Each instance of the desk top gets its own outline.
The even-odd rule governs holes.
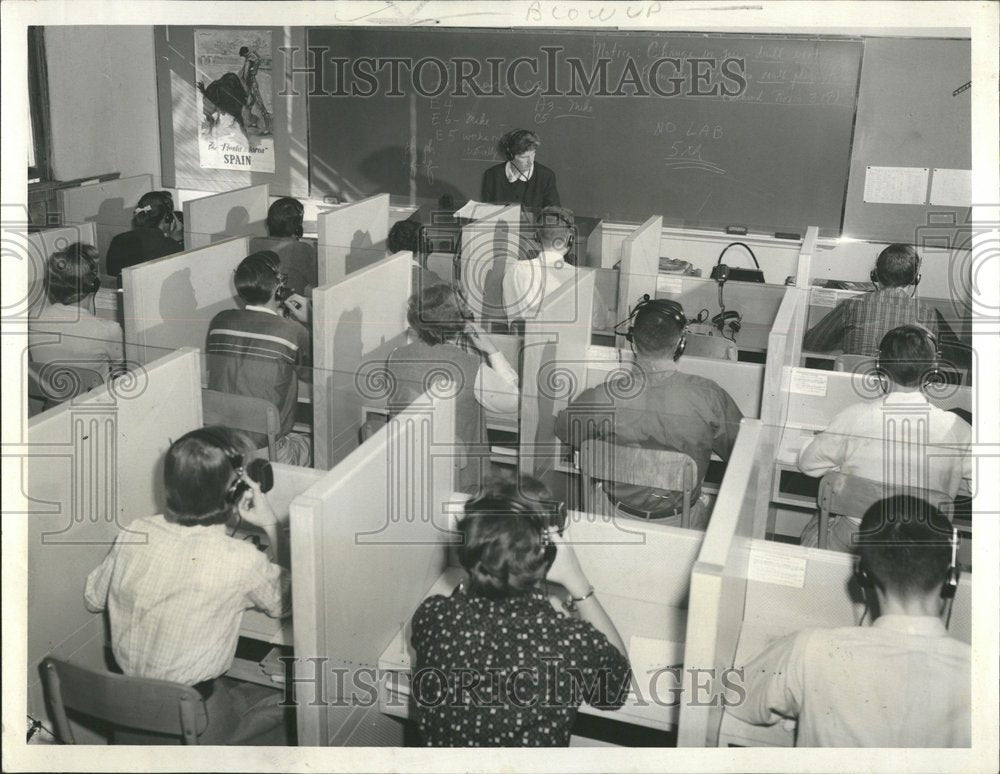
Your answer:
[[[657,698],[665,702],[672,700],[680,680],[672,674],[659,672],[665,667],[682,665],[686,625],[686,610],[605,593],[598,590],[602,604],[627,645],[635,676],[634,686],[639,686],[642,698],[631,695],[621,709],[611,713],[595,709],[585,704],[580,707],[581,712],[668,731],[678,722],[679,705],[669,707],[654,701],[650,692],[650,682]],[[379,657],[379,669],[383,672],[410,672],[414,657],[410,641],[411,631],[409,619]],[[449,595],[466,574],[460,568],[448,568],[433,585],[426,596]],[[390,714],[408,717],[408,703],[395,696],[393,701],[383,701],[381,706],[398,708]],[[404,680],[386,680],[380,684],[380,690],[401,692],[409,690]],[[557,596],[550,592],[550,600],[556,610],[562,611],[560,600],[566,595],[563,591]]]
[[[781,720],[770,726],[757,726],[743,721],[726,712],[723,716],[720,732],[719,746],[725,746],[730,743],[748,746],[771,746],[790,747],[794,746],[794,731],[796,724],[794,720]],[[763,650],[773,641],[801,627],[777,623],[765,626],[744,621],[733,665],[739,667],[744,665]]]

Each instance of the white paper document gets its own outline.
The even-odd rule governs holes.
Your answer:
[[[867,203],[902,204],[918,205],[926,203],[929,168],[893,167],[885,167],[867,166],[863,199]]]

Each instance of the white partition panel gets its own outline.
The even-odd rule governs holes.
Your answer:
[[[291,505],[291,526],[295,655],[295,676],[306,680],[296,685],[299,744],[305,746],[402,745],[402,725],[380,713],[378,701],[359,685],[375,685],[375,672],[384,649],[407,621],[445,567],[449,537],[447,512],[454,485],[454,405],[452,399],[425,394],[336,466]],[[344,670],[344,680],[335,680],[333,670]]]
[[[103,618],[87,611],[82,603],[85,577],[102,561],[119,529],[126,528],[136,518],[161,512],[165,504],[158,468],[171,439],[201,425],[200,374],[198,353],[186,349],[166,356],[28,421],[28,444],[24,456],[27,473],[24,487],[30,503],[28,514],[28,633],[28,713],[45,716],[38,664],[48,653],[91,667],[103,667]]]
[[[507,268],[522,257],[527,257],[522,245],[520,205],[511,205],[463,227],[462,232],[459,265],[459,283],[462,291],[476,320],[506,320],[506,312],[503,303],[503,281]]]
[[[554,434],[555,417],[585,386],[588,347],[591,336],[591,319],[593,307],[595,270],[580,269],[575,282],[564,283],[554,294],[545,298],[536,318],[526,322],[525,329],[521,386],[522,393],[519,434],[520,440],[520,462],[522,470],[538,477],[560,467],[561,446]]]
[[[389,194],[379,194],[359,201],[340,206],[331,211],[320,213],[317,218],[318,228],[318,282],[321,287],[339,282],[347,275],[373,264],[385,257],[389,225]]]
[[[620,319],[626,318],[645,293],[652,298],[656,290],[656,280],[659,269],[659,251],[662,217],[651,217],[628,236],[623,244],[619,274],[618,309]]]
[[[357,447],[364,405],[382,405],[387,397],[383,366],[392,349],[404,343],[404,335],[407,329],[406,306],[411,280],[411,254],[403,251],[357,272],[338,283],[317,288],[313,293],[314,427],[315,467],[329,469]]]
[[[184,245],[189,250],[239,236],[267,236],[266,220],[269,203],[269,187],[266,183],[220,193],[184,202],[183,206],[184,220]]]
[[[57,197],[64,224],[77,224],[94,223],[96,227],[96,245],[101,256],[102,273],[107,274],[104,261],[111,240],[118,234],[130,230],[135,207],[142,195],[153,190],[153,175],[145,174],[127,178],[121,178],[57,191]]]
[[[204,349],[209,324],[213,316],[221,310],[238,308],[237,297],[233,277],[235,269],[247,255],[248,241],[247,237],[238,237],[197,249],[182,252],[124,269],[122,275],[124,294],[126,355],[130,361],[147,362],[149,348],[174,349],[187,346]]]

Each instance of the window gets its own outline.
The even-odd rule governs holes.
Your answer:
[[[29,124],[28,183],[49,181],[51,179],[50,152],[50,120],[46,62],[45,58],[44,29],[38,26],[28,27],[28,81],[30,120]]]

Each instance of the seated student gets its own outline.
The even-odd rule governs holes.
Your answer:
[[[174,213],[172,196],[166,191],[155,191],[142,195],[134,211],[131,230],[117,235],[112,240],[107,251],[107,270],[109,275],[120,279],[122,269],[178,252],[183,250],[183,226]]]
[[[934,309],[924,305],[913,296],[920,279],[920,257],[912,246],[894,243],[881,252],[871,273],[871,281],[876,284],[876,291],[844,300],[804,335],[803,350],[821,352],[841,350],[846,354],[873,356],[877,353],[879,340],[890,330],[904,324],[921,324],[937,337],[937,324]]]
[[[521,260],[507,267],[503,280],[503,298],[508,321],[512,323],[515,319],[530,320],[537,316],[544,299],[550,296],[566,282],[576,277],[576,269],[570,257],[575,235],[575,225],[573,213],[568,209],[557,207],[546,207],[541,211],[537,233],[542,250],[535,259]],[[604,305],[596,291],[592,322],[595,328],[604,329],[607,323]]]
[[[941,615],[952,586],[957,536],[942,513],[920,499],[896,495],[873,505],[865,514],[858,537],[860,560],[858,579],[868,606],[877,601],[878,617],[871,626],[804,630],[777,641],[744,667],[745,700],[726,711],[751,724],[771,724],[783,716],[798,719],[796,747],[969,747],[971,738],[971,646],[949,636]]]
[[[635,311],[628,337],[636,358],[632,376],[616,378],[584,391],[556,417],[555,434],[564,442],[577,449],[588,438],[596,435],[621,445],[683,452],[696,462],[699,478],[691,502],[691,526],[704,529],[709,517],[707,501],[701,497],[700,488],[713,452],[727,461],[734,446],[743,415],[729,394],[716,383],[703,377],[679,372],[676,362],[685,348],[684,328],[686,319],[680,305],[667,299],[642,302]],[[630,516],[680,524],[682,493],[605,481],[605,491],[618,510]],[[614,426],[608,428],[608,417]]]
[[[388,400],[389,411],[397,412],[407,407],[430,386],[428,380],[437,374],[448,376],[456,386],[456,435],[463,447],[456,453],[457,484],[465,492],[477,491],[482,480],[481,467],[489,464],[489,450],[483,408],[496,413],[515,414],[518,409],[518,376],[502,353],[480,327],[464,316],[452,285],[436,284],[425,287],[409,298],[407,319],[417,339],[393,351],[388,358],[387,368],[392,377],[393,391]]]
[[[281,272],[287,276],[287,287],[297,294],[309,297],[318,283],[317,254],[315,246],[310,242],[302,241],[304,210],[303,205],[297,199],[290,197],[282,197],[270,205],[266,221],[269,237],[255,237],[250,241],[249,252],[270,251],[278,254]]]
[[[427,269],[424,263],[425,259],[420,241],[422,225],[418,222],[410,219],[395,222],[390,229],[387,240],[387,248],[390,255],[403,251],[409,251],[412,255],[411,287],[414,293],[418,292],[424,287],[435,284],[446,284],[437,274]]]
[[[286,711],[279,707],[280,692],[222,677],[232,665],[244,610],[257,607],[274,618],[290,614],[290,574],[248,541],[231,536],[240,519],[263,530],[273,552],[279,545],[276,518],[258,482],[248,475],[243,465],[252,452],[245,438],[223,426],[192,430],[170,445],[163,468],[167,510],[164,514],[136,518],[119,534],[104,561],[86,578],[85,603],[92,612],[108,610],[114,658],[126,675],[193,685],[205,699],[208,723],[199,744],[287,744]]]
[[[307,327],[307,300],[287,292],[284,275],[278,270],[278,258],[273,252],[263,251],[250,255],[240,263],[235,272],[235,286],[244,306],[243,310],[224,310],[214,317],[209,326],[206,349],[208,357],[209,389],[266,399],[277,407],[282,425],[277,444],[277,461],[294,465],[309,466],[311,457],[310,436],[291,431],[295,421],[299,379],[310,380],[311,338]],[[260,448],[266,445],[266,437],[258,433],[254,440]]]
[[[94,297],[100,286],[97,249],[82,243],[75,243],[50,256],[47,265],[47,284],[48,302],[28,323],[30,360],[36,364],[61,363],[95,373],[94,384],[105,380],[109,374],[123,367],[123,331],[119,322],[97,318],[94,311]]]
[[[889,331],[881,341],[877,367],[887,393],[880,399],[859,402],[842,410],[825,431],[813,437],[800,451],[797,465],[802,472],[817,477],[835,471],[884,483],[889,493],[894,485],[934,490],[951,496],[971,493],[970,426],[957,415],[933,406],[921,390],[936,364],[936,343],[927,331],[916,326],[904,325]],[[849,552],[859,520],[846,516],[831,516],[829,549]],[[818,543],[818,515],[802,532],[801,545],[813,547]]]
[[[582,570],[572,548],[550,524],[539,502],[524,496],[515,483],[493,483],[477,498],[467,503],[458,528],[463,540],[457,554],[469,577],[449,596],[431,596],[422,603],[412,618],[412,643],[417,657],[411,683],[420,733],[427,746],[568,746],[575,717],[582,700],[600,709],[618,709],[627,698],[630,669],[625,645]],[[546,580],[563,585],[568,593],[566,608],[579,616],[567,617],[555,611],[545,590]]]

